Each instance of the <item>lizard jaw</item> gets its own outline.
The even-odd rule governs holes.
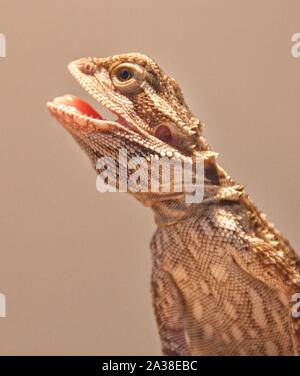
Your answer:
[[[91,131],[98,131],[102,132],[109,131],[116,129],[131,133],[140,133],[134,127],[119,115],[118,116],[117,120],[113,121],[106,119],[96,111],[93,107],[83,100],[67,93],[66,95],[54,98],[53,101],[48,102],[47,105],[48,109],[52,116],[56,118],[62,125],[72,132],[81,132],[85,133]]]
[[[147,134],[145,139],[144,132],[134,127],[119,115],[116,121],[112,121],[105,119],[87,103],[81,99],[75,97],[71,95],[63,95],[65,96],[57,97],[46,104],[50,113],[68,132],[76,138],[81,138],[83,142],[88,144],[88,135],[93,133],[108,134],[114,134],[118,138],[126,140],[131,139],[139,145],[139,150],[147,150],[147,154],[155,153],[163,157],[167,155],[169,157],[183,158],[184,161],[186,157],[182,155],[175,149],[154,136]]]

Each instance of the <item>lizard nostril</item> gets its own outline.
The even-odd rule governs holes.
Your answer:
[[[97,65],[93,62],[86,62],[81,65],[80,64],[80,69],[83,73],[91,75],[93,75],[97,69]]]
[[[155,137],[166,143],[170,144],[172,141],[172,135],[170,130],[168,126],[164,125],[161,125],[157,127],[155,131]]]

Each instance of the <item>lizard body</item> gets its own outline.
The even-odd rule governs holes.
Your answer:
[[[131,53],[104,58],[82,58],[70,64],[69,69],[82,86],[98,101],[118,117],[117,121],[108,121],[85,103],[71,96],[60,97],[48,103],[49,111],[71,134],[88,156],[97,170],[97,159],[106,155],[117,161],[118,150],[126,148],[129,157],[143,157],[149,162],[151,156],[161,157],[167,155],[193,164],[197,156],[204,160],[204,197],[201,203],[186,204],[185,192],[162,193],[138,192],[133,194],[139,201],[153,209],[157,228],[151,243],[153,265],[152,274],[152,289],[153,303],[164,355],[298,355],[300,351],[300,323],[291,314],[293,294],[300,292],[300,262],[289,243],[256,207],[242,186],[234,182],[216,161],[217,155],[210,148],[203,135],[203,124],[191,112],[176,81],[164,73],[152,59],[137,53]]]

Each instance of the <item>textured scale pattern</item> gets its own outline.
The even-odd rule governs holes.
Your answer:
[[[294,354],[293,329],[290,314],[290,303],[287,297],[271,285],[267,285],[239,266],[236,253],[243,252],[248,262],[255,262],[255,258],[251,252],[251,242],[249,242],[249,229],[243,225],[243,214],[239,222],[237,212],[227,205],[221,208],[212,206],[198,216],[187,220],[183,223],[167,226],[157,231],[152,241],[153,269],[153,289],[154,301],[160,301],[156,307],[163,334],[172,338],[172,331],[178,334],[183,327],[181,344],[186,336],[186,353],[206,355],[267,355]],[[182,349],[174,347],[174,341],[167,345],[170,352],[175,354],[182,353]],[[174,289],[181,293],[170,300],[169,289]],[[181,316],[178,316],[179,308],[183,310]],[[167,278],[160,278],[166,272]],[[262,272],[258,264],[258,273]]]

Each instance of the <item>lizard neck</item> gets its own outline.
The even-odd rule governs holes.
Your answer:
[[[205,171],[203,200],[198,203],[189,203],[188,204],[185,193],[164,195],[162,194],[152,196],[150,200],[146,202],[141,200],[146,206],[150,206],[154,212],[155,217],[155,221],[158,226],[170,225],[194,216],[199,216],[201,212],[205,211],[210,204],[219,204],[222,202],[239,202],[240,198],[244,191],[244,187],[235,183],[225,172],[221,167],[214,163],[215,164],[206,166]]]
[[[155,223],[160,227],[177,223],[197,215],[197,217],[207,210],[209,205],[220,205],[223,203],[233,202],[237,203],[240,202],[240,198],[241,194],[240,186],[236,186],[231,188],[225,188],[221,190],[214,196],[204,198],[200,203],[195,203],[191,204],[187,203],[184,196],[166,200],[158,201],[154,202],[151,207],[154,212]]]
[[[154,212],[155,217],[155,221],[158,226],[170,225],[194,216],[199,216],[202,211],[207,209],[207,205],[212,204],[219,204],[224,201],[229,202],[238,202],[244,191],[243,185],[238,185],[216,161],[217,153],[212,152],[209,145],[206,141],[202,133],[199,135],[199,141],[197,153],[201,154],[204,159],[204,174],[203,199],[198,203],[188,203],[186,199],[186,192],[181,193],[136,195],[134,196],[146,206],[151,207]]]

